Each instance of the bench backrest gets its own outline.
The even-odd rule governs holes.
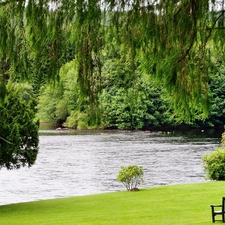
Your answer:
[[[225,197],[222,197],[222,212],[225,212]]]

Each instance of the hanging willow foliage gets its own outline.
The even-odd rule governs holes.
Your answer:
[[[48,80],[58,80],[58,72],[60,67],[72,58],[76,59],[78,74],[78,81],[81,85],[82,93],[89,97],[90,102],[97,104],[99,93],[101,89],[101,73],[102,59],[101,55],[103,47],[111,41],[116,44],[122,46],[131,66],[131,71],[128,75],[131,81],[135,79],[134,72],[138,64],[143,70],[163,84],[172,98],[175,111],[180,117],[188,120],[192,120],[192,115],[201,114],[206,117],[208,112],[208,68],[212,60],[211,55],[223,58],[225,25],[224,14],[224,1],[194,0],[104,0],[5,0],[0,2],[0,80],[3,81],[11,77],[17,78],[34,76],[33,71]]]

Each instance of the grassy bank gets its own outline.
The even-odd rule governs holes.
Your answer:
[[[139,192],[130,192],[124,191],[118,192],[68,198],[41,201],[0,206],[0,225],[11,225],[73,225],[142,225],[146,224],[151,225],[187,225],[194,224],[199,225],[204,224],[212,224],[211,219],[210,203],[221,203],[221,197],[225,195],[225,182],[208,182],[202,183],[179,185],[163,186],[143,189]]]

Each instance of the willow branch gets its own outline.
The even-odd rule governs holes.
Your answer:
[[[219,19],[224,15],[225,11],[224,9],[222,12],[217,18],[214,22],[214,23],[210,29],[209,32],[208,36],[206,38],[205,45],[203,46],[205,46],[209,38],[210,37],[213,30],[214,28],[215,30],[215,26]]]

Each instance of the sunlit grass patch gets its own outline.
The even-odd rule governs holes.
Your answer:
[[[30,224],[35,225],[52,225],[57,224],[64,225],[109,225],[113,224],[118,225],[139,225],[147,224],[162,225],[211,224],[211,217],[210,204],[215,203],[220,203],[223,195],[225,196],[225,182],[210,182],[190,184],[173,185],[154,187],[146,189],[142,189],[138,192],[129,192],[125,191],[92,195],[41,201],[0,206],[0,224],[9,225],[26,225]]]

